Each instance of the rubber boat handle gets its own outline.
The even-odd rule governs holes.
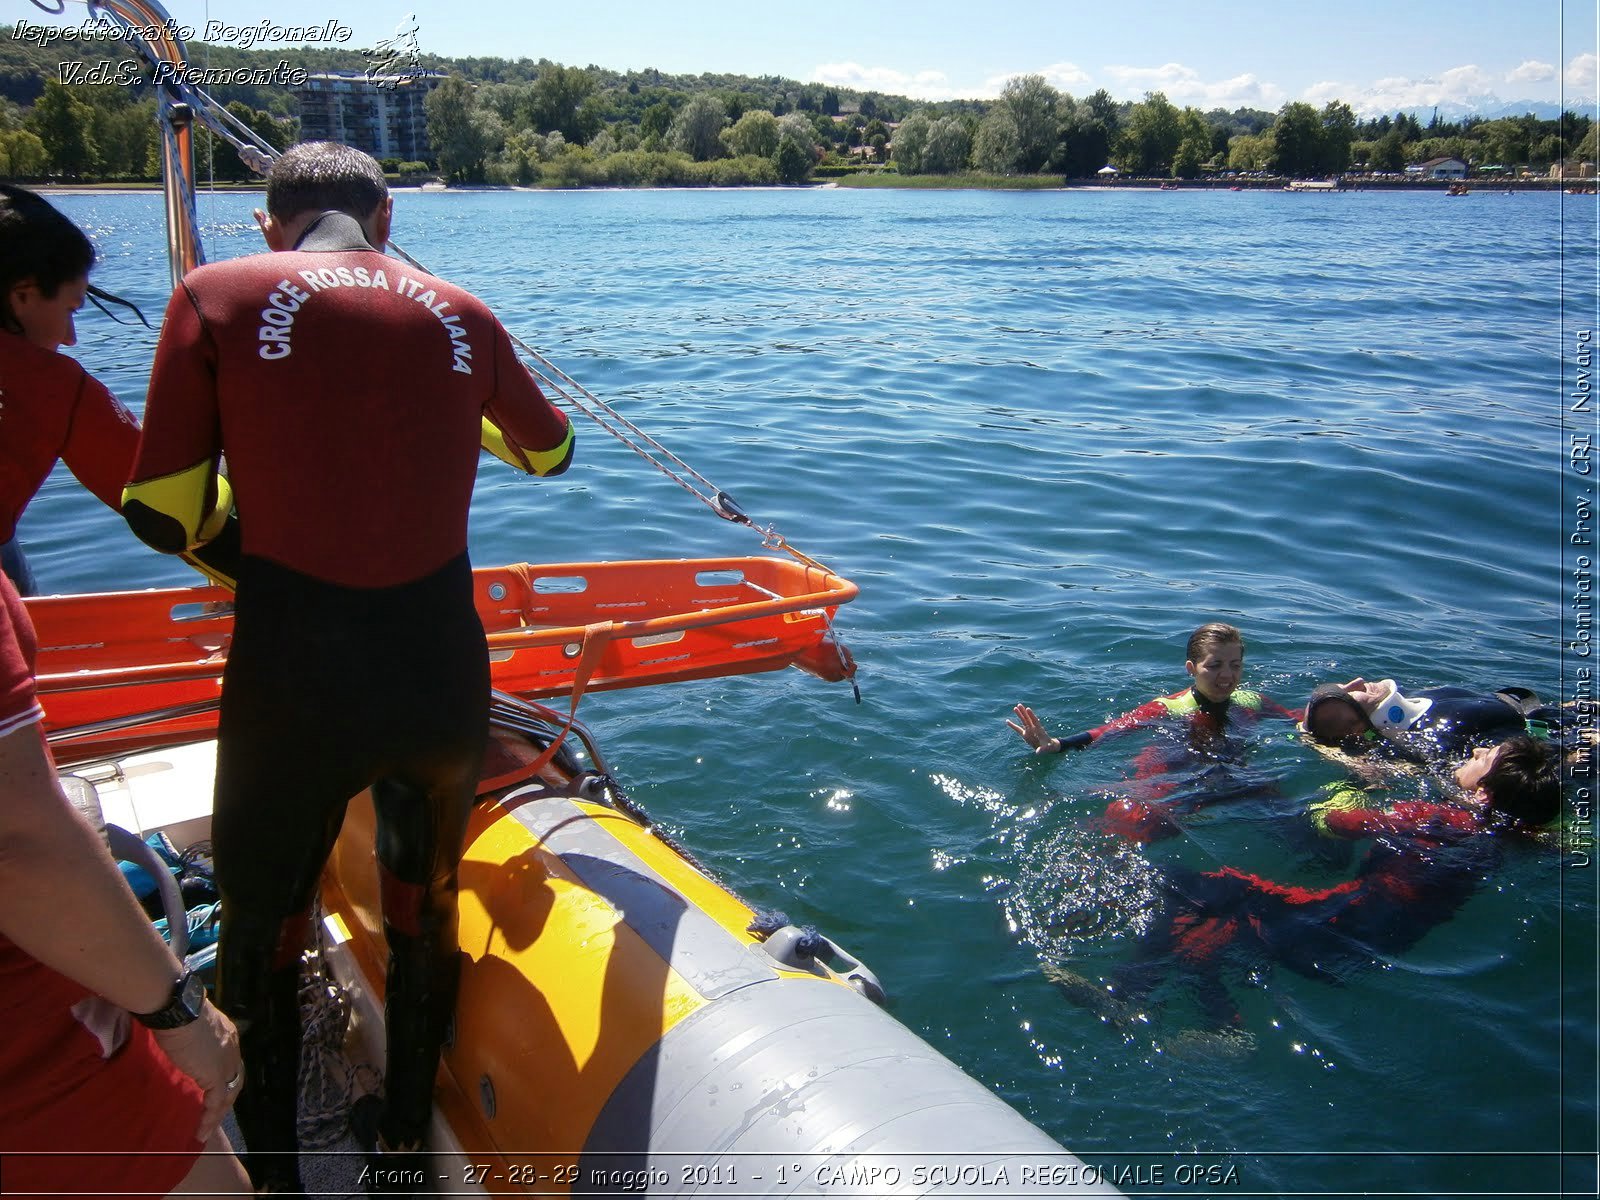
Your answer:
[[[827,967],[876,1004],[886,1004],[887,995],[875,973],[829,938],[812,930],[803,930],[790,923],[768,934],[762,944],[762,949],[779,964],[796,970],[824,974],[821,950],[826,950]]]

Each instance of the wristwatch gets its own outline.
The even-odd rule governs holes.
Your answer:
[[[206,1000],[206,987],[200,976],[194,970],[186,970],[175,983],[167,1003],[161,1008],[153,1012],[132,1014],[137,1021],[152,1029],[161,1030],[177,1028],[189,1024],[199,1018]]]

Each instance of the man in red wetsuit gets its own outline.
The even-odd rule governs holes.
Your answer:
[[[238,1194],[246,1180],[218,1127],[242,1083],[234,1027],[206,1002],[198,977],[184,972],[134,899],[102,843],[63,796],[38,725],[41,715],[33,684],[34,635],[27,613],[7,578],[0,576],[0,841],[0,1020],[0,1174],[7,1192],[67,1195],[166,1194],[180,1188],[190,1193]]]
[[[145,430],[123,511],[140,537],[169,552],[192,546],[215,503],[210,481],[225,452],[243,538],[234,635],[224,680],[214,824],[216,871],[224,912],[219,955],[219,1002],[240,1026],[249,1086],[237,1111],[257,1185],[296,1192],[295,1098],[300,1036],[297,984],[316,884],[351,795],[372,786],[388,948],[386,1088],[379,1124],[380,1149],[404,1155],[424,1149],[438,1057],[457,991],[456,869],[487,732],[488,664],[467,555],[467,516],[481,445],[528,474],[557,475],[569,465],[573,439],[568,420],[543,397],[496,319],[473,295],[384,255],[393,207],[377,164],[364,153],[330,143],[304,143],[286,152],[269,173],[263,231],[272,253],[201,267],[187,276],[170,300],[150,384]],[[421,1157],[388,1160],[384,1176],[398,1179],[427,1165]]]

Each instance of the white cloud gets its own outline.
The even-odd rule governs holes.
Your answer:
[[[1249,73],[1218,81],[1207,81],[1194,69],[1178,63],[1168,63],[1157,67],[1112,66],[1105,68],[1105,74],[1114,81],[1113,94],[1120,99],[1141,99],[1145,93],[1160,91],[1174,104],[1208,110],[1217,108],[1230,109],[1241,107],[1275,110],[1288,98],[1284,90]]]
[[[1006,82],[1017,74],[1021,74],[1025,72],[992,76],[985,80],[967,93],[963,98],[970,99],[990,100],[998,98]]]
[[[908,72],[885,66],[868,66],[854,62],[825,63],[816,67],[810,77],[815,81],[863,91],[875,91],[929,101],[956,99],[996,99],[1007,81],[1020,75],[1039,74],[1058,90],[1082,94],[1092,82],[1091,76],[1076,64],[1065,62],[994,76],[978,84],[954,84],[945,73],[935,70]]]
[[[910,71],[850,62],[822,64],[811,77],[827,84],[929,100],[998,98],[1006,81],[1024,74],[1040,74],[1055,88],[1081,98],[1102,85],[1118,100],[1141,100],[1146,93],[1160,91],[1174,104],[1207,110],[1245,107],[1275,112],[1289,99],[1300,99],[1320,107],[1333,100],[1348,103],[1362,117],[1430,107],[1493,108],[1502,103],[1495,90],[1511,83],[1523,88],[1552,81],[1558,73],[1553,65],[1528,58],[1512,71],[1492,73],[1476,64],[1463,64],[1433,75],[1388,77],[1366,84],[1332,80],[1317,81],[1295,97],[1280,86],[1249,72],[1225,79],[1210,79],[1183,63],[1169,62],[1153,66],[1109,65],[1092,74],[1068,60],[993,76],[978,83],[955,83],[941,70]],[[1568,94],[1587,99],[1596,95],[1600,61],[1593,52],[1573,56],[1562,73]]]
[[[1449,105],[1472,107],[1486,105],[1491,107],[1499,101],[1493,90],[1496,78],[1476,65],[1465,65],[1444,71],[1437,76],[1419,77],[1390,77],[1378,80],[1364,88],[1358,88],[1344,98],[1359,114],[1367,116],[1394,112],[1399,110]]]
[[[1274,110],[1280,108],[1287,98],[1286,92],[1276,85],[1262,81],[1252,74],[1244,74],[1227,80],[1203,86],[1204,103],[1196,107],[1231,109],[1241,107]]]
[[[1504,105],[1500,91],[1512,92],[1503,85],[1514,85],[1516,91],[1508,97],[1515,101],[1530,99],[1526,92],[1543,93],[1548,89],[1536,86],[1552,82],[1559,73],[1553,65],[1529,58],[1508,73],[1493,73],[1475,64],[1457,66],[1434,75],[1386,77],[1367,84],[1323,80],[1308,87],[1300,98],[1319,106],[1335,100],[1347,103],[1361,116],[1371,117],[1400,111],[1437,107],[1449,111],[1493,111]],[[1575,56],[1564,73],[1569,92],[1591,99],[1596,93],[1597,57],[1592,53]]]
[[[1548,81],[1556,76],[1556,69],[1553,65],[1535,60],[1527,60],[1505,77],[1507,83],[1535,83]]]
[[[1442,73],[1440,81],[1446,97],[1450,99],[1464,99],[1470,96],[1482,95],[1490,91],[1495,81],[1491,75],[1475,65],[1467,65],[1449,69]]]
[[[885,66],[867,66],[854,62],[828,63],[817,66],[809,77],[815,81],[863,91],[875,91],[929,101],[956,99],[998,99],[1005,82],[1022,75],[1038,74],[1057,89],[1079,95],[1091,90],[1092,76],[1075,64],[1063,61],[1040,67],[1015,71],[991,77],[978,84],[953,84],[945,73],[935,70],[908,72]]]
[[[1335,101],[1350,103],[1349,98],[1359,90],[1347,84],[1334,81],[1323,81],[1310,85],[1299,99],[1319,107]]]
[[[1057,90],[1079,96],[1087,94],[1093,90],[1093,81],[1090,75],[1075,64],[1068,62],[1059,62],[1048,66],[1012,71],[1002,75],[990,76],[974,88],[970,88],[961,94],[963,99],[994,99],[999,97],[1006,83],[1012,79],[1027,75],[1039,75]]]
[[[1596,93],[1597,70],[1600,66],[1600,61],[1594,53],[1585,53],[1575,56],[1568,64],[1564,77],[1566,87],[1586,97],[1594,97]]]
[[[867,66],[854,62],[820,64],[813,70],[812,77],[815,81],[862,91],[873,91],[925,100],[942,100],[960,98],[970,95],[970,90],[955,89],[943,72],[930,70],[908,73],[883,66]]]
[[[1039,74],[1048,82],[1059,90],[1075,92],[1082,90],[1084,86],[1092,83],[1091,76],[1076,65],[1069,62],[1058,62],[1029,73]]]
[[[1168,63],[1158,67],[1135,67],[1123,65],[1113,65],[1105,68],[1105,74],[1120,86],[1123,93],[1136,91],[1140,93],[1162,91],[1172,100],[1174,92],[1184,91],[1199,85],[1199,74],[1192,69],[1177,63]],[[1129,95],[1124,98],[1135,98]]]

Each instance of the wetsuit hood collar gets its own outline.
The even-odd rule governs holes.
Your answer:
[[[370,244],[359,220],[353,216],[340,210],[327,210],[315,219],[300,236],[293,249],[305,252],[326,252],[360,250],[382,251]]]

